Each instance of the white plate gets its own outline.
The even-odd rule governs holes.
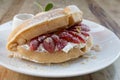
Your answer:
[[[111,64],[119,57],[120,53],[120,41],[116,35],[114,33],[102,26],[93,22],[86,20],[85,20],[82,22],[90,26],[92,35],[93,35],[94,40],[94,44],[99,44],[101,47],[102,48],[100,52],[98,52],[92,51],[88,53],[89,57],[88,59],[82,58],[77,59],[70,62],[71,61],[64,63],[60,64],[44,65],[31,62],[28,61],[15,58],[9,58],[8,55],[11,52],[8,52],[5,46],[6,46],[7,39],[8,35],[11,31],[12,28],[10,27],[12,26],[11,21],[4,24],[0,26],[0,64],[5,67],[14,71],[30,75],[46,77],[66,77],[82,75],[94,72],[104,68],[110,65]]]

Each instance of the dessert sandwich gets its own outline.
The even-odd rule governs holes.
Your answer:
[[[59,63],[64,62],[70,60],[74,60],[72,59],[78,58],[83,55],[91,49],[92,45],[92,38],[89,32],[90,30],[88,26],[82,23],[82,17],[83,13],[82,12],[78,7],[74,5],[71,5],[64,8],[60,8],[44,12],[39,13],[32,18],[23,22],[23,23],[14,29],[10,34],[8,38],[7,49],[12,52],[13,57],[17,57],[19,58],[28,60],[39,63]]]

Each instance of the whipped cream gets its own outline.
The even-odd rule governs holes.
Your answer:
[[[81,48],[85,47],[86,43],[75,44],[75,43],[68,42],[66,46],[62,49],[63,52],[68,53],[72,48],[76,47]],[[41,44],[36,51],[37,52],[48,52],[43,48],[42,44]],[[25,45],[20,46],[28,50],[30,49],[29,45],[25,44]],[[54,50],[57,51],[57,49]]]
[[[68,43],[62,50],[63,52],[68,53],[72,48],[76,47],[81,48],[85,47],[86,43],[82,43],[78,44],[68,42]]]

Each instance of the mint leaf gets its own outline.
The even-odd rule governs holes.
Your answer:
[[[53,4],[52,3],[48,3],[46,6],[44,11],[48,11],[53,8]]]

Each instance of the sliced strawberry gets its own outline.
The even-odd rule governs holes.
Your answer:
[[[44,39],[48,37],[45,35],[41,35],[43,36],[39,36],[38,39],[38,40],[40,43],[43,42]]]
[[[69,31],[80,32],[81,30],[81,26],[76,25],[71,27],[67,30]]]
[[[78,30],[74,29],[69,30],[71,31],[78,32],[76,31]]]
[[[53,34],[52,36],[51,36],[55,43],[58,50],[59,51],[64,48],[67,44],[67,41],[62,39],[60,39],[58,35]]]
[[[57,44],[56,42],[56,46],[59,52],[61,50],[67,45],[67,41],[62,39],[61,38]]]
[[[65,31],[65,32],[60,33],[59,36],[61,38],[66,40],[70,42],[76,43],[80,43],[80,40],[76,37],[75,37],[71,34]]]
[[[77,24],[77,26],[81,26],[81,22]]]
[[[39,45],[39,41],[36,39],[32,39],[29,44],[30,48],[30,50],[34,51],[35,49],[36,51]]]
[[[89,33],[85,32],[86,31],[81,31],[81,35],[82,34],[85,36],[89,36]]]
[[[72,29],[67,30],[70,31],[78,32],[76,28],[74,28]]]
[[[76,29],[75,26],[71,26],[71,27],[66,30],[71,30]]]
[[[82,31],[86,31],[86,32],[90,31],[90,29],[87,25],[83,24],[81,24],[81,29]]]
[[[52,38],[51,37],[47,37],[43,42],[43,45],[44,49],[51,53],[55,51],[55,44]]]
[[[58,35],[54,34],[51,36],[55,43],[58,43],[59,41],[60,40]]]
[[[84,37],[83,39],[80,33],[72,32],[74,31],[69,31],[69,33],[76,37],[78,37],[81,42],[85,43],[86,41],[84,39]]]

